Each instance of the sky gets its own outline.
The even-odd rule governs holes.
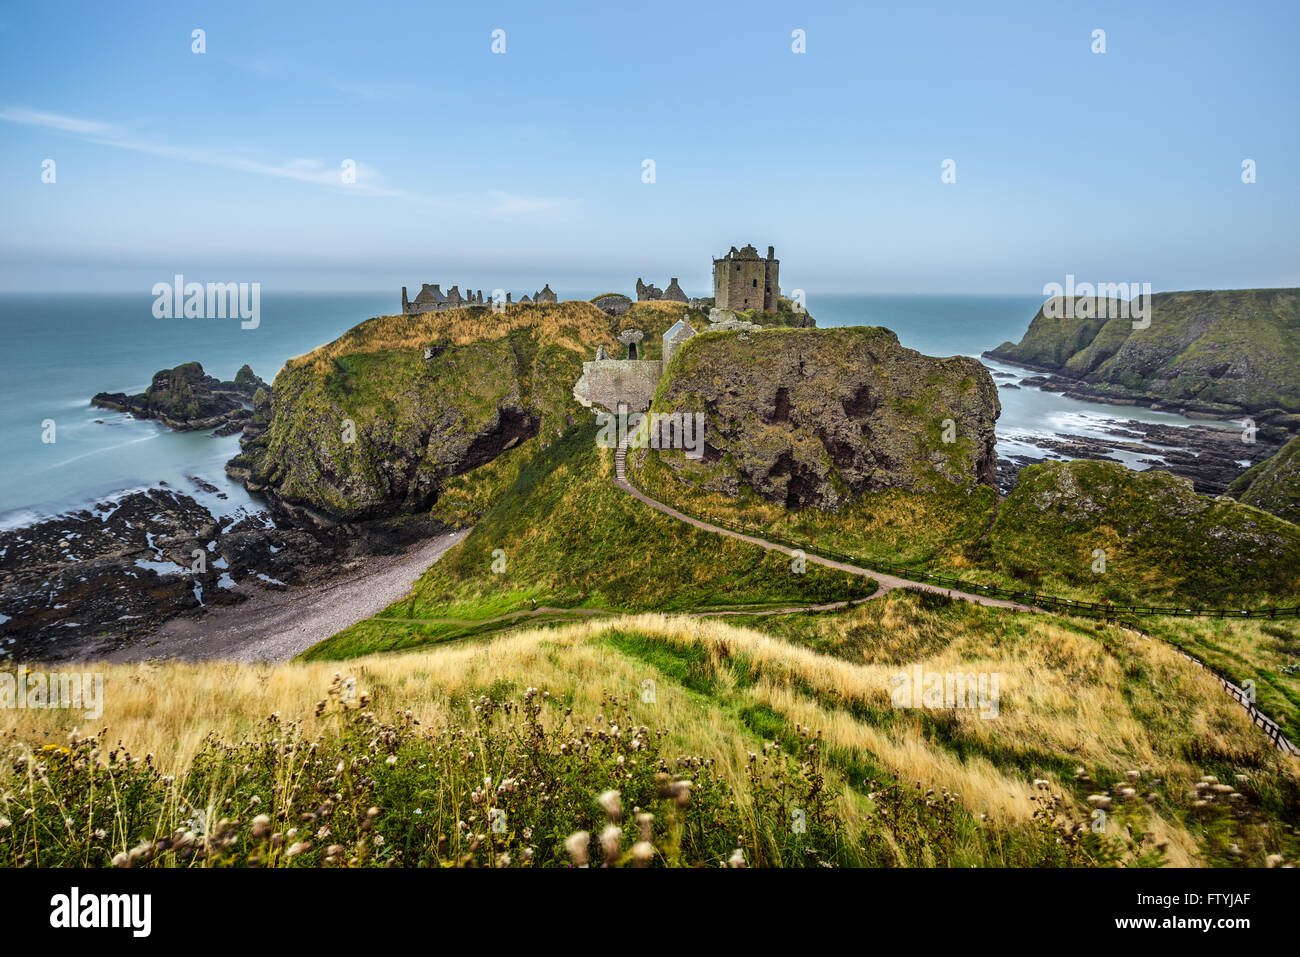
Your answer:
[[[734,245],[776,246],[784,292],[1038,293],[1049,281],[1150,282],[1155,290],[1300,285],[1299,2],[956,3],[392,3],[92,2],[0,6],[0,291],[144,291],[180,272],[189,280],[260,282],[264,291],[417,289],[422,281],[482,288],[630,291],[638,276],[663,287],[675,275],[689,295],[711,295],[711,259]],[[1242,183],[1242,163],[1254,160],[1256,182]],[[344,183],[344,161],[355,163],[355,182]]]

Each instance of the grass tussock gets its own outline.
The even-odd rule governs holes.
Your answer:
[[[902,595],[882,614],[925,669],[997,670],[1001,677],[999,714],[993,721],[961,709],[900,709],[889,704],[890,677],[899,667],[882,656],[844,656],[724,622],[646,614],[514,633],[481,642],[362,659],[340,666],[313,662],[258,668],[218,665],[113,666],[107,670],[104,716],[91,744],[68,741],[77,716],[55,710],[2,713],[6,757],[0,852],[7,863],[328,864],[737,864],[922,866],[1267,863],[1296,859],[1297,767],[1276,755],[1216,686],[1172,650],[1114,628],[1090,633],[1044,618],[1022,633],[974,620],[945,645],[914,634],[954,622]],[[356,705],[320,691],[355,678]],[[498,807],[506,811],[506,831],[492,829]],[[692,781],[687,805],[676,802],[685,780]],[[206,840],[190,823],[202,809]],[[1091,664],[1063,670],[1065,659]]]

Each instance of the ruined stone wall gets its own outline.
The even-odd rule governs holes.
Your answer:
[[[582,375],[573,389],[574,398],[586,407],[596,406],[607,412],[616,412],[619,402],[625,403],[629,411],[642,412],[648,410],[662,373],[663,363],[658,360],[633,360],[605,359],[584,362]]]

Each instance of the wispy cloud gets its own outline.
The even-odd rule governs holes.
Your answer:
[[[97,121],[74,118],[52,113],[35,111],[14,107],[6,107],[0,114],[0,119],[15,123],[45,127],[82,135],[104,135],[112,133],[115,128],[110,124]]]
[[[540,214],[554,214],[569,210],[573,205],[571,201],[553,198],[521,196],[498,190],[488,192],[489,205],[486,211],[491,215],[502,216],[528,216]]]
[[[275,177],[368,196],[395,198],[458,215],[477,213],[502,218],[527,218],[564,215],[577,209],[574,201],[556,198],[523,196],[500,190],[489,191],[485,197],[449,199],[382,185],[378,172],[363,162],[355,161],[355,182],[344,183],[342,162],[331,164],[317,158],[299,157],[276,163],[263,161],[234,153],[178,146],[142,139],[117,124],[10,106],[0,110],[0,120],[17,124],[51,129],[70,134],[91,143],[261,176]]]
[[[377,171],[360,161],[355,162],[355,183],[344,183],[342,163],[332,166],[319,159],[297,158],[280,163],[269,163],[229,153],[176,146],[137,138],[117,124],[7,106],[0,114],[0,120],[30,126],[37,126],[69,133],[96,144],[259,175],[276,177],[375,196],[402,198],[408,196],[404,191],[379,185]]]

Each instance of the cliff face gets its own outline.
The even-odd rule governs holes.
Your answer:
[[[1228,489],[1228,493],[1245,504],[1251,505],[1294,523],[1300,524],[1300,436],[1296,436],[1273,456],[1243,473]]]
[[[1266,415],[1300,412],[1300,290],[1296,289],[1161,292],[1151,297],[1150,326],[1134,330],[1131,319],[1059,319],[1047,317],[1040,308],[1019,344],[1005,342],[987,356],[1025,365],[1075,380],[1076,392],[1103,399],[1164,403],[1189,410],[1223,414],[1248,413]]]
[[[996,387],[986,368],[972,358],[932,358],[902,347],[893,332],[876,326],[829,329],[770,329],[758,332],[706,333],[688,340],[674,356],[652,407],[653,412],[705,413],[704,458],[695,462],[676,451],[660,456],[689,485],[734,495],[747,483],[763,498],[793,508],[811,506],[834,511],[852,495],[885,488],[928,489],[947,484],[994,483],[994,426],[1000,410]]]
[[[610,318],[588,303],[563,303],[554,305],[512,306],[499,315],[484,307],[369,319],[330,344],[289,362],[274,381],[265,431],[250,429],[243,453],[229,464],[229,471],[282,505],[301,506],[330,519],[361,520],[427,511],[448,478],[470,471],[535,435],[546,445],[582,413],[569,391],[597,345],[615,346]]]

